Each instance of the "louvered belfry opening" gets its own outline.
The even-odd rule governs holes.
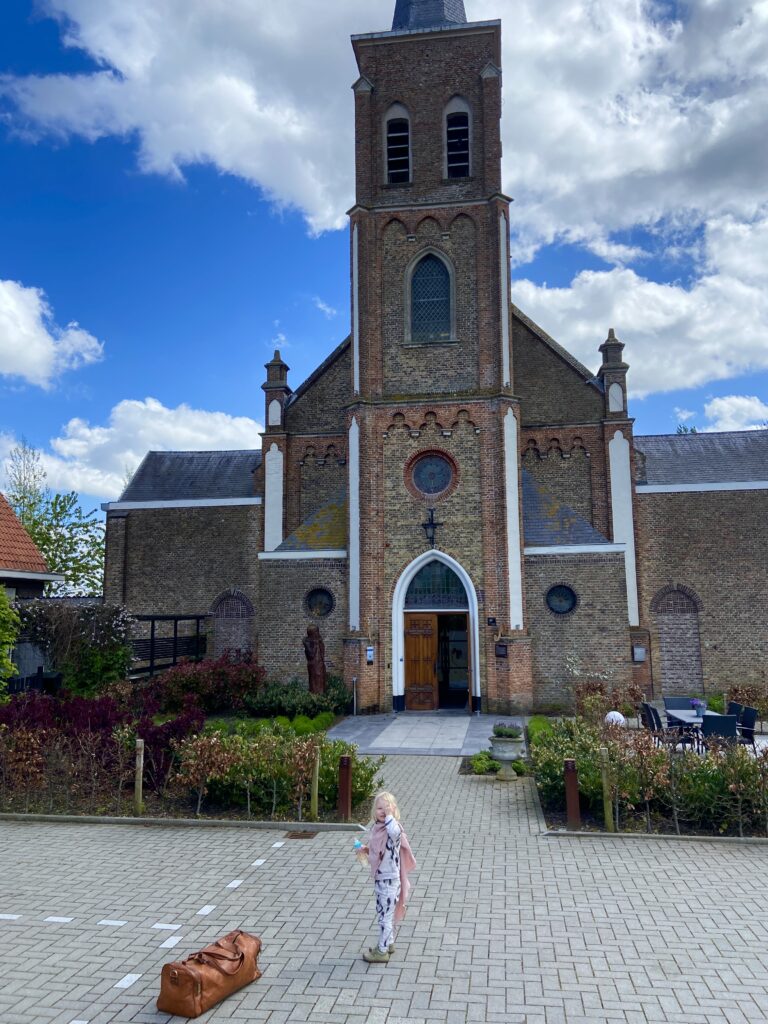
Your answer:
[[[410,181],[410,138],[409,121],[405,118],[397,118],[387,121],[387,179],[389,184],[395,184],[406,183]]]
[[[446,119],[447,173],[448,178],[468,177],[470,172],[469,141],[469,115],[465,112],[450,113]]]

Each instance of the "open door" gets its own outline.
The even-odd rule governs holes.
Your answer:
[[[438,616],[434,614],[423,614],[411,613],[405,615],[405,706],[408,711],[432,711],[438,708],[438,676],[437,672],[438,650]]]

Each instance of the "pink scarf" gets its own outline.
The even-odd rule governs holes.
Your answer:
[[[395,923],[399,923],[405,917],[406,903],[410,891],[409,872],[416,869],[417,865],[408,840],[405,831],[401,829],[400,844],[400,875],[401,889],[394,916]],[[368,844],[369,852],[368,857],[371,870],[371,876],[373,879],[386,850],[387,832],[385,823],[376,822],[372,827]]]

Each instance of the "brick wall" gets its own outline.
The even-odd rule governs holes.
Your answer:
[[[308,624],[318,625],[325,645],[326,665],[330,675],[342,676],[344,667],[343,639],[346,634],[347,612],[346,584],[347,564],[346,559],[274,560],[260,560],[260,583],[263,599],[259,620],[259,640],[260,662],[266,670],[268,679],[287,682],[295,678],[305,681],[307,677],[306,661],[302,644]],[[327,588],[335,597],[335,605],[329,616],[320,620],[309,615],[304,604],[307,593],[317,587]]]
[[[593,510],[590,459],[585,449],[581,447],[565,453],[557,446],[552,446],[549,450],[542,453],[536,448],[528,448],[524,454],[522,465],[547,492],[560,503],[568,506],[589,522],[593,522]]]
[[[627,613],[626,591],[623,555],[606,553],[547,556],[525,556],[528,620],[532,640],[535,704],[540,707],[569,705],[572,698],[572,678],[566,667],[566,658],[573,657],[585,674],[591,669],[610,675],[610,685],[628,685],[632,676],[630,638]],[[550,612],[545,600],[548,589],[559,584],[567,584],[577,593],[578,603],[574,611],[564,616]]]
[[[642,621],[651,634],[655,693],[665,689],[660,653],[658,616],[651,611],[651,602],[665,588],[684,587],[697,598],[704,691],[711,692],[732,683],[754,683],[768,680],[768,622],[765,611],[766,582],[768,575],[768,490],[751,490],[637,495],[638,558]]]
[[[309,383],[286,409],[285,418],[285,430],[293,434],[321,435],[325,433],[337,434],[343,431],[344,415],[343,411],[345,404],[351,400],[351,361],[350,346],[346,344],[317,377]]]

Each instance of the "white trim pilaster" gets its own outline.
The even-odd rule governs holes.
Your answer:
[[[500,212],[499,219],[500,243],[500,304],[502,359],[502,384],[508,387],[511,383],[510,338],[510,307],[509,284],[508,231],[507,218]]]
[[[521,629],[523,625],[522,548],[519,495],[519,431],[516,417],[512,409],[508,409],[504,419],[504,440],[507,553],[509,588],[509,625],[511,629]]]
[[[357,418],[353,416],[349,431],[348,453],[349,481],[349,539],[348,543],[349,559],[349,595],[348,599],[349,613],[349,631],[358,631],[360,627],[360,430]]]
[[[639,609],[636,564],[636,558],[630,458],[630,443],[621,431],[617,429],[609,443],[609,460],[611,480],[611,502],[614,542],[625,544],[625,569],[629,626],[639,626]]]
[[[359,327],[359,238],[358,225],[354,224],[352,231],[352,339],[353,361],[353,388],[355,395],[360,393],[360,350]]]
[[[276,443],[272,443],[265,455],[264,534],[264,551],[274,551],[283,541],[284,463],[284,455]]]

